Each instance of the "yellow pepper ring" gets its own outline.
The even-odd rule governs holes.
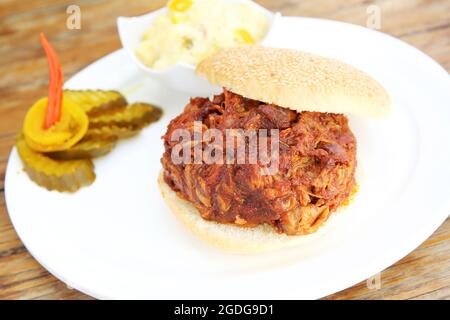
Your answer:
[[[47,106],[47,98],[40,98],[29,110],[25,118],[23,129],[25,140],[29,147],[34,150],[40,152],[47,152],[67,150],[81,140],[87,131],[89,124],[89,120],[85,112],[76,104],[67,99],[62,100],[61,120],[48,129],[44,129],[44,125]]]

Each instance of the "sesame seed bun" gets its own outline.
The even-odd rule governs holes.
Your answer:
[[[336,60],[290,49],[272,48],[255,45],[235,47],[222,50],[200,62],[197,67],[197,73],[204,76],[213,84],[224,87],[235,93],[251,99],[273,104],[300,112],[305,111],[310,111],[336,113],[346,113],[372,117],[384,116],[389,112],[391,103],[388,95],[382,86],[368,75],[361,71],[349,65]]]
[[[210,245],[229,252],[243,254],[253,254],[273,251],[279,249],[295,246],[305,241],[305,236],[290,236],[275,232],[273,227],[264,224],[251,228],[219,223],[203,219],[198,210],[192,203],[179,197],[164,180],[162,171],[157,181],[159,188],[164,200],[179,221],[185,225],[190,232]]]

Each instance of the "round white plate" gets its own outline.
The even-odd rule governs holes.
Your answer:
[[[34,257],[53,274],[70,286],[98,298],[203,299],[230,298],[241,299],[282,299],[319,298],[355,284],[390,266],[423,242],[446,218],[450,210],[450,152],[448,146],[450,139],[450,81],[447,72],[431,59],[416,49],[387,35],[349,24],[309,18],[283,18],[277,26],[274,45],[296,48],[343,60],[367,72],[382,83],[392,97],[393,111],[388,120],[376,120],[351,117],[351,126],[358,140],[359,170],[357,174],[360,189],[353,204],[337,214],[318,233],[304,237],[304,242],[298,247],[255,256],[234,255],[216,250],[196,239],[178,222],[163,202],[156,184],[163,147],[161,139],[169,120],[181,112],[189,97],[168,89],[141,74],[121,49],[92,64],[68,81],[67,86],[72,88],[119,89],[132,101],[145,101],[163,106],[165,113],[163,119],[147,128],[137,137],[121,142],[111,154],[95,161],[97,180],[93,185],[74,194],[49,192],[29,180],[14,149],[11,154],[6,173],[6,200],[11,219],[22,241]]]

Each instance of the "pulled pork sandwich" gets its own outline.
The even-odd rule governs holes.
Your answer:
[[[341,206],[345,205],[355,189],[356,141],[344,112],[366,116],[383,116],[390,110],[390,99],[381,85],[364,73],[338,61],[294,50],[269,48],[260,46],[246,46],[226,49],[207,58],[198,65],[197,73],[206,77],[211,83],[224,87],[223,93],[210,98],[192,98],[181,114],[170,122],[166,133],[163,137],[165,149],[162,159],[163,170],[159,180],[159,185],[164,198],[176,215],[197,235],[216,246],[236,252],[246,253],[270,250],[293,245],[304,235],[314,232]],[[193,162],[195,145],[223,142],[229,129],[253,130],[269,132],[265,143],[270,144],[276,138],[278,142],[276,157],[277,169],[268,174],[267,169],[269,164],[242,162],[210,161],[204,156]],[[193,137],[196,124],[204,131],[210,129],[223,135],[223,139],[202,136],[196,140],[182,142],[189,147],[184,150],[184,162],[174,161],[173,152],[180,149],[180,140],[173,138],[178,129],[184,130]],[[248,136],[242,140],[246,150],[245,159],[250,159],[250,140]],[[214,151],[226,155],[229,150],[219,148]],[[278,131],[276,136],[271,132]]]

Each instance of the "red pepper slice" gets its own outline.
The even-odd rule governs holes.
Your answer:
[[[40,35],[40,42],[46,54],[48,63],[49,73],[48,105],[45,120],[44,128],[48,129],[60,120],[61,115],[62,101],[62,96],[63,92],[62,88],[63,84],[63,79],[61,66],[58,61],[56,54],[53,48],[47,40],[44,34],[42,32]]]

